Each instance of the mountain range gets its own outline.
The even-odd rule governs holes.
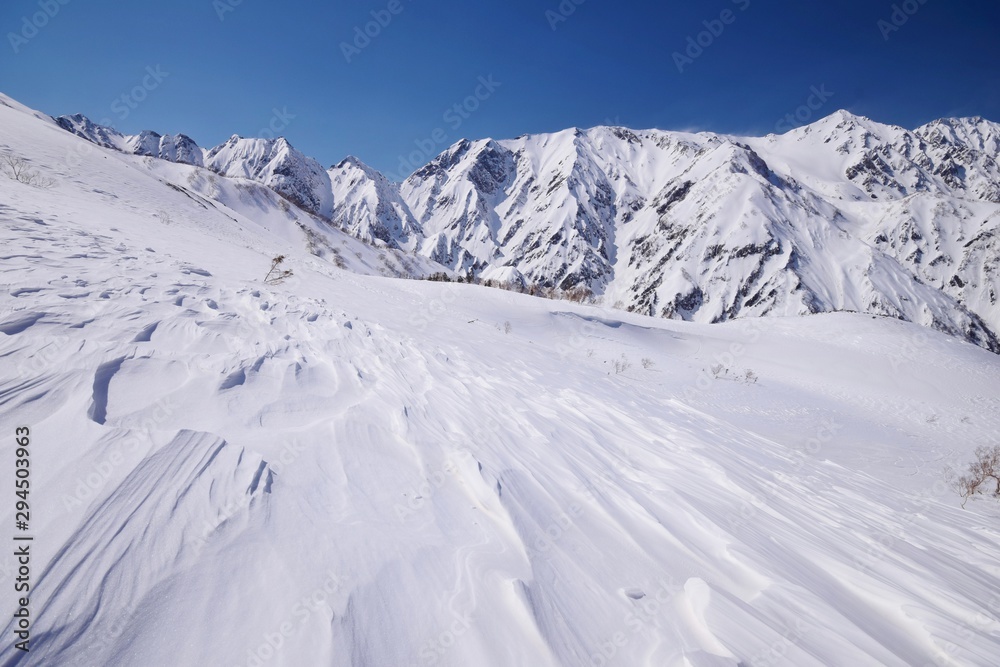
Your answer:
[[[79,115],[56,118],[62,128],[110,149],[206,168],[221,176],[257,181],[307,213],[370,244],[426,258],[454,275],[566,290],[583,286],[606,305],[642,314],[709,324],[736,318],[850,311],[895,318],[941,330],[1000,354],[1000,277],[997,266],[1000,213],[1000,125],[980,118],[941,119],[911,131],[842,111],[784,134],[761,137],[600,127],[498,140],[460,140],[399,184],[352,156],[327,170],[284,140],[233,137],[209,151],[187,137],[146,132],[128,137]]]

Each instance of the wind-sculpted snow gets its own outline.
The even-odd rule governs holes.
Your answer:
[[[78,170],[59,161],[83,140],[17,110],[0,107],[2,140],[57,181],[48,191],[0,177],[0,390],[0,430],[31,426],[34,569],[32,652],[0,647],[3,665],[268,665],[691,665],[697,667],[871,665],[990,665],[1000,650],[997,507],[986,500],[963,509],[941,476],[1000,431],[1000,359],[973,345],[896,319],[842,313],[803,318],[757,318],[712,325],[673,321],[478,287],[386,278],[378,271],[412,259],[392,249],[375,250],[294,209],[285,212],[261,183],[223,178],[206,170],[98,149],[82,155]],[[747,151],[718,144],[716,161],[648,199],[668,217],[689,201],[731,188],[766,198],[765,173]],[[776,222],[764,233],[751,229],[718,252],[732,264],[771,252],[771,261],[792,261]],[[309,249],[305,229],[341,249],[346,270]],[[280,286],[260,280],[276,251],[296,272]],[[869,280],[898,280],[883,254]],[[10,591],[16,564],[2,555],[0,585]],[[0,596],[0,613],[12,614],[13,595]],[[801,274],[830,270],[798,259]],[[675,252],[691,254],[701,241],[690,240]],[[14,444],[7,439],[0,454],[12,461]],[[692,149],[664,141],[678,156]]]

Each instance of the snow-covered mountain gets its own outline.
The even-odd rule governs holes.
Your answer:
[[[59,126],[98,145],[127,153],[158,158],[173,162],[207,167],[221,176],[254,180],[265,185],[303,210],[325,219],[331,219],[333,198],[330,177],[318,163],[295,149],[283,138],[272,139],[244,138],[234,135],[226,142],[209,150],[200,147],[186,135],[163,135],[147,130],[137,135],[124,135],[112,128],[98,125],[80,114],[56,118]]]
[[[0,469],[14,480],[17,427],[29,430],[30,577],[10,547],[0,554],[3,666],[298,666],[671,667],[988,666],[1000,655],[1000,513],[992,499],[961,506],[942,476],[1000,433],[1000,358],[963,341],[896,320],[848,313],[789,318],[749,318],[712,325],[666,320],[604,307],[546,300],[474,285],[396,279],[440,267],[424,257],[366,244],[290,203],[261,182],[88,144],[45,117],[0,96],[0,146],[39,178],[0,176],[0,429]],[[803,186],[782,198],[762,184],[784,178],[729,141],[624,139],[605,134],[608,166],[616,146],[636,157],[704,154],[670,189],[624,176],[593,186],[601,162],[566,163],[567,183],[517,181],[517,192],[551,187],[554,206],[573,207],[574,193],[609,191],[608,200],[656,189],[625,226],[667,218],[658,257],[690,253],[702,242],[674,236],[679,215],[713,190],[740,187],[755,206],[827,205]],[[467,230],[503,222],[476,207],[501,201],[519,158],[508,147],[472,143],[451,157],[475,175],[475,193],[432,168],[406,186],[470,198],[467,212],[484,216]],[[575,266],[617,266],[623,257],[615,244],[588,254],[584,236],[620,233],[611,206],[595,197],[574,209]],[[839,234],[786,237],[777,222],[751,229],[752,213],[734,212],[748,223],[728,262],[782,257],[789,243],[847,244]],[[30,653],[16,649],[15,579],[29,577]],[[278,286],[263,282],[272,257],[280,251],[295,274]],[[802,259],[795,270],[819,285],[835,267]],[[473,238],[532,246],[527,221],[515,232]],[[11,494],[0,519],[13,532],[17,499]],[[445,238],[450,230],[429,225],[408,235]],[[885,254],[872,283],[897,275]],[[362,167],[342,164],[345,187]],[[547,140],[583,143],[584,132]]]
[[[123,135],[112,128],[100,126],[79,115],[53,119],[26,109],[10,98],[0,97],[3,105],[30,113],[37,119],[47,120],[46,129],[61,128],[111,151],[100,151],[102,161],[113,155],[124,160],[139,180],[150,179],[185,197],[185,207],[155,197],[134,200],[129,204],[138,214],[152,216],[165,225],[211,225],[231,228],[224,232],[239,240],[248,228],[260,230],[278,240],[274,255],[293,247],[305,247],[314,256],[357,273],[419,278],[442,271],[441,265],[397,246],[376,248],[332,225],[329,218],[332,207],[332,190],[328,174],[313,160],[296,151],[284,140],[243,139],[237,136],[206,152],[185,135],[169,136],[146,131],[138,135]],[[49,173],[54,183],[71,178],[92,156],[86,145],[68,147],[57,168]],[[100,190],[108,197],[121,198],[124,190],[110,181]]]
[[[347,158],[329,170],[334,195],[335,207],[334,223],[359,238],[372,243],[381,243],[400,248],[415,249],[415,242],[423,237],[423,231],[415,221],[407,205],[398,192],[398,188],[383,175],[352,156]]]
[[[104,147],[138,155],[149,156],[174,162],[199,166],[204,166],[205,152],[191,138],[183,134],[174,135],[161,135],[152,131],[144,131],[137,135],[124,135],[112,128],[96,124],[83,116],[78,114],[70,116],[62,116],[56,119],[59,126],[79,136]]]
[[[610,304],[651,315],[711,323],[744,316],[783,315],[849,310],[900,318],[956,334],[1000,352],[1000,281],[994,268],[1000,254],[994,231],[1000,223],[1000,169],[996,166],[998,125],[979,119],[942,120],[912,132],[842,112],[782,136],[754,138],[603,127],[500,141],[460,141],[399,185],[398,194],[384,186],[363,188],[355,179],[353,188],[370,196],[365,210],[378,210],[380,202],[403,200],[390,214],[424,230],[419,252],[455,270],[490,277],[507,268],[530,282],[569,288],[583,283]],[[362,231],[381,226],[377,217],[362,221]]]
[[[568,289],[583,285],[609,305],[649,315],[707,323],[745,317],[851,311],[902,319],[954,334],[1000,354],[1000,235],[999,125],[977,118],[940,120],[911,131],[840,111],[784,135],[759,138],[601,127],[505,140],[460,141],[398,185],[352,156],[327,171],[282,140],[233,139],[209,151],[194,148],[189,139],[148,133],[127,138],[78,116],[58,118],[61,126],[94,142],[124,151],[206,166],[223,175],[253,179],[362,240],[417,253],[460,274]]]
[[[262,183],[301,208],[322,218],[329,219],[333,211],[333,195],[329,176],[317,162],[294,149],[284,138],[272,139],[243,138],[234,135],[227,142],[208,151],[205,157],[205,164],[218,174],[228,177],[251,179]]]

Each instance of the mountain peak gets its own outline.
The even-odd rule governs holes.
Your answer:
[[[980,116],[951,118],[938,119],[918,128],[915,133],[925,140],[933,144],[946,145],[962,145],[973,148],[978,152],[996,156],[1000,151],[1000,124],[988,120]]]
[[[333,177],[333,172],[343,172],[358,171],[365,175],[366,178],[377,181],[378,180],[387,181],[388,179],[379,171],[368,165],[356,156],[349,155],[328,170]]]
[[[53,120],[62,128],[97,145],[121,151],[125,141],[125,136],[113,128],[95,123],[85,115],[77,113],[70,115],[59,116]]]

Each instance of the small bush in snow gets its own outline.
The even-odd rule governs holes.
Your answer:
[[[470,271],[467,275],[453,278],[444,272],[438,272],[427,276],[425,280],[436,282],[452,282],[472,284],[535,296],[548,299],[566,300],[578,303],[586,303],[593,302],[594,296],[590,289],[581,284],[565,290],[549,285],[537,284],[524,285],[516,281],[503,282],[491,279],[483,281]]]
[[[4,153],[0,158],[0,168],[11,178],[21,183],[32,186],[42,188],[51,188],[56,182],[43,176],[36,171],[31,170],[28,161],[11,153]]]
[[[631,367],[631,363],[623,353],[620,359],[615,360],[613,363],[614,370],[616,374],[620,374],[625,372]]]
[[[591,291],[586,287],[582,285],[577,285],[577,286],[561,292],[558,296],[563,299],[578,303],[583,303],[589,301],[593,295]]]
[[[644,369],[648,370],[652,368],[655,364],[653,360],[647,357],[648,358],[643,358],[641,362]]]
[[[975,458],[969,465],[965,474],[953,479],[953,486],[963,499],[962,508],[972,496],[988,494],[1000,500],[1000,445],[991,447],[983,446],[977,448],[975,452]]]
[[[279,267],[286,259],[284,255],[278,255],[272,259],[272,263],[270,269],[264,279],[264,283],[274,285],[279,284],[293,275],[292,270],[283,270]]]
[[[346,261],[342,257],[340,249],[336,248],[333,248],[332,251],[334,258],[333,260],[336,266],[340,269],[346,269],[347,267]]]

